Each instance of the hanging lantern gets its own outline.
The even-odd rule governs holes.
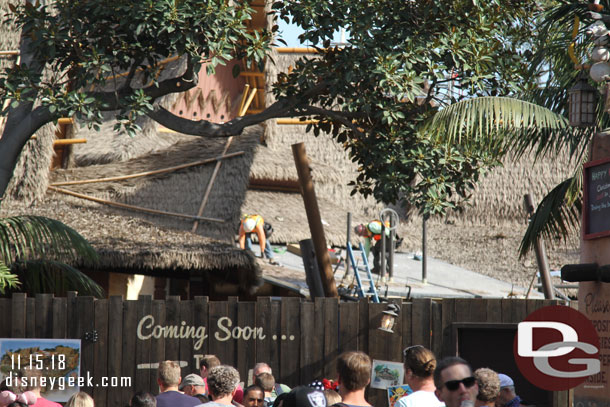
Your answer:
[[[396,319],[399,315],[400,311],[400,306],[393,303],[389,303],[386,308],[382,313],[383,314],[379,329],[380,330],[388,332],[393,333],[392,329],[396,323]]]
[[[596,125],[596,102],[598,95],[598,93],[596,89],[588,83],[586,76],[580,75],[576,83],[569,91],[569,121],[571,126],[578,127],[591,127]]]

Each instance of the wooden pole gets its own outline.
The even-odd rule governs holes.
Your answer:
[[[92,183],[106,182],[117,181],[140,177],[153,175],[175,171],[193,166],[196,166],[206,164],[228,158],[243,155],[244,151],[240,151],[208,159],[167,168],[128,175],[122,176],[83,180],[59,182],[51,184],[51,186],[61,186],[76,185]]]
[[[338,297],[337,287],[334,278],[326,243],[325,236],[315,192],[305,148],[304,143],[292,144],[292,149],[299,180],[301,186],[304,203],[317,260],[324,288],[325,295],[328,297]]]
[[[110,201],[88,195],[78,193],[61,188],[50,186],[47,189],[57,192],[87,200],[108,205],[133,210],[154,214],[178,217],[190,219],[195,219],[209,221],[213,222],[224,223],[225,221],[221,219],[215,218],[202,217],[171,212],[152,209],[135,206],[127,204]]]
[[[537,238],[535,244],[535,251],[537,263],[541,278],[545,299],[552,299],[555,297],[550,275],[549,266],[544,243],[541,238]],[[527,214],[528,212],[528,217],[532,215],[534,211],[533,201],[530,194],[526,194],[524,197],[524,203]]]
[[[199,209],[197,213],[197,217],[201,216],[207,204],[213,186],[218,173],[222,164],[222,161],[218,161],[215,167],[209,182],[204,193]],[[243,116],[247,110],[251,103],[257,91],[255,87],[244,103],[249,86],[246,84],[240,105],[240,109],[239,116]],[[223,150],[222,155],[226,154],[231,144],[233,138],[231,135],[228,139]],[[195,220],[192,229],[192,233],[196,232],[199,224],[198,220]]]
[[[346,246],[351,246],[351,231],[352,217],[352,213],[348,211],[347,216],[347,228],[346,235],[347,239]],[[348,274],[350,274],[351,262],[350,256],[349,256],[346,251],[345,266],[345,271],[343,279],[345,279]]]

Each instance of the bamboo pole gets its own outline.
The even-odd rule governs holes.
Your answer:
[[[20,51],[18,50],[6,50],[4,51],[0,51],[0,56],[16,56],[20,55]]]
[[[301,120],[297,118],[279,118],[281,119],[276,119],[276,123],[279,125],[301,125],[314,124],[318,124],[320,120],[315,120],[311,119],[307,120]]]
[[[222,162],[218,161],[215,167],[209,182],[207,186],[198,211],[196,216],[201,216],[207,204],[213,186],[216,178],[221,166]],[[241,100],[240,107],[239,116],[242,116],[246,112],[256,93],[258,89],[254,88],[246,100],[246,95],[250,86],[247,83],[244,88],[244,93]],[[229,137],[223,151],[223,155],[225,155],[229,148],[234,137]],[[198,220],[195,220],[192,229],[192,233],[196,232],[199,225]]]
[[[275,50],[279,53],[318,53],[318,52],[315,48],[309,47],[279,47]]]
[[[116,202],[106,200],[88,195],[78,193],[61,188],[50,186],[48,188],[53,191],[60,193],[95,202],[108,205],[147,213],[192,219],[203,220],[213,222],[224,223],[225,221],[221,219],[189,215],[171,212],[152,209]]]
[[[61,125],[72,124],[74,123],[74,119],[72,118],[59,118],[58,120],[58,124]]]
[[[177,166],[128,175],[122,176],[93,179],[59,182],[51,184],[52,187],[61,186],[76,185],[92,183],[105,182],[118,181],[135,178],[170,172],[194,166],[206,164],[228,158],[239,156],[245,153],[242,151],[231,153],[200,161],[184,164]]]
[[[62,146],[74,144],[79,144],[86,143],[88,139],[81,138],[77,138],[79,139],[57,139],[53,141],[53,146]]]

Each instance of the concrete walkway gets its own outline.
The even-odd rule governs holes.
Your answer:
[[[387,283],[381,282],[378,275],[373,275],[373,279],[379,288],[380,295],[394,297],[403,297],[470,298],[506,298],[510,297],[525,298],[527,287],[514,286],[509,283],[499,280],[431,258],[427,258],[427,284],[422,283],[422,261],[416,260],[412,253],[395,253],[394,279]],[[306,289],[305,275],[302,258],[287,251],[283,253],[275,253],[276,258],[284,268],[302,272],[302,274],[291,272],[287,281],[300,287]],[[352,274],[343,280],[345,269],[341,264],[335,271],[335,279],[338,285],[342,282],[346,286],[354,283]],[[533,289],[528,298],[545,298],[542,294]],[[355,251],[354,255],[360,265],[363,265],[360,251]],[[364,289],[368,292],[369,282],[363,282]],[[366,273],[363,268],[359,275],[366,279]],[[333,264],[333,270],[337,267]]]

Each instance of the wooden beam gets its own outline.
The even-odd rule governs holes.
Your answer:
[[[253,72],[245,71],[247,72],[242,71],[241,73],[240,71],[240,76],[249,77],[264,77],[265,75],[264,73],[260,72]]]
[[[59,182],[51,184],[51,186],[58,186],[77,185],[91,183],[108,182],[117,181],[158,174],[170,172],[194,166],[201,165],[228,158],[243,155],[243,150],[229,154],[223,155],[208,159],[167,168],[122,176],[93,179],[71,181]]]
[[[0,56],[16,56],[20,55],[20,51],[18,50],[6,50],[4,51],[0,51]]]
[[[74,119],[72,118],[59,118],[58,120],[58,124],[61,125],[74,124]]]

